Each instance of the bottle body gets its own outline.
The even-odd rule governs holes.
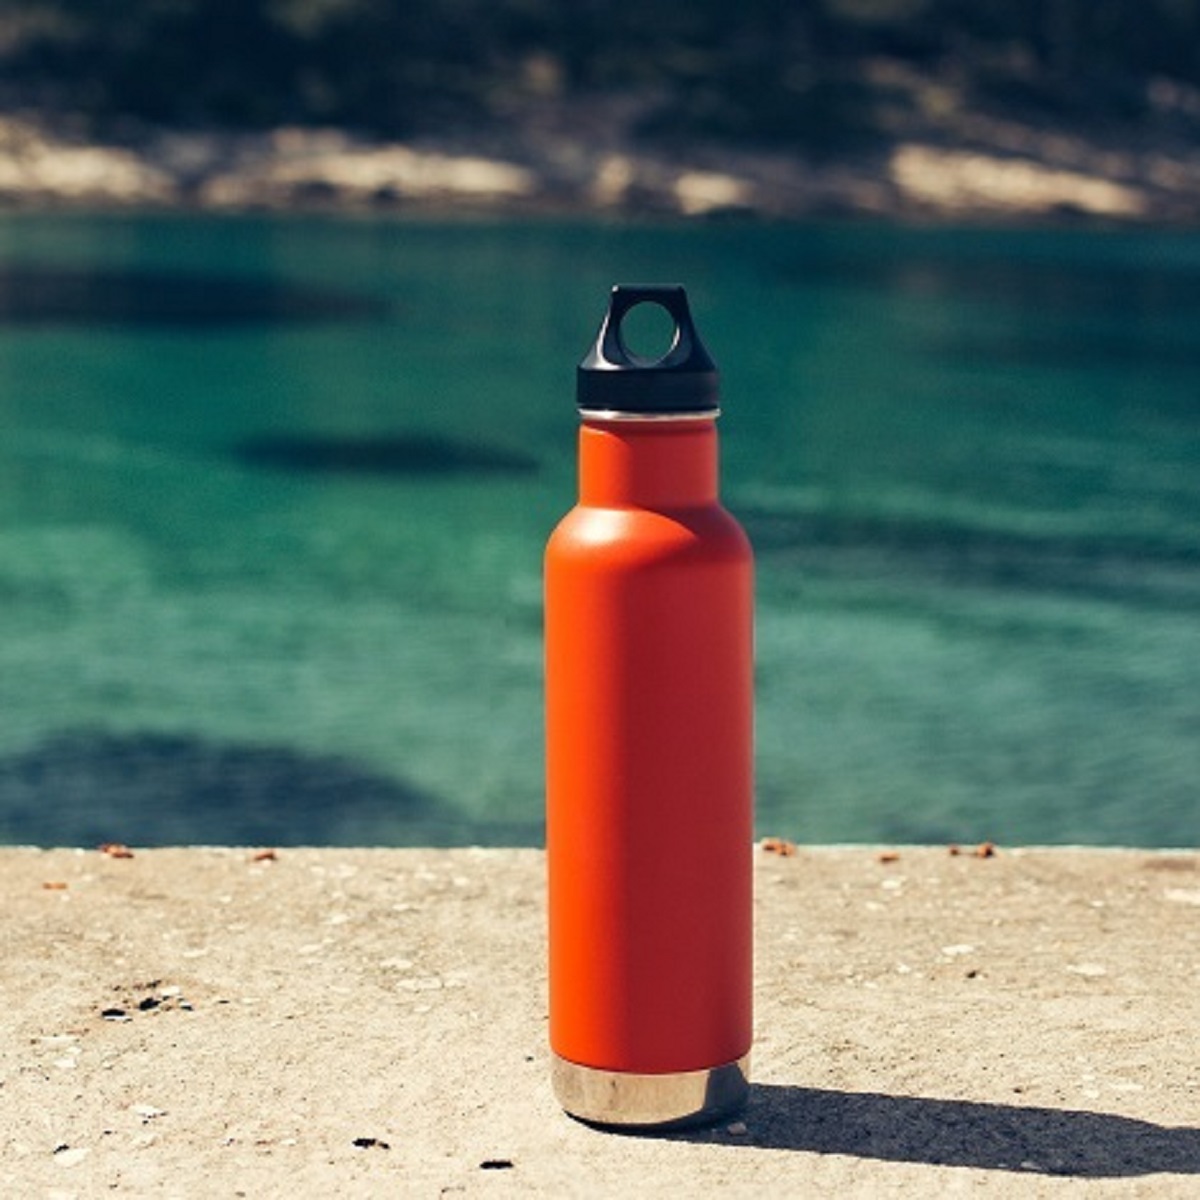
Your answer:
[[[545,569],[550,991],[550,1035],[560,1099],[570,1112],[606,1123],[654,1124],[703,1115],[741,1100],[751,1039],[753,770],[753,566],[746,536],[717,498],[715,421],[687,418],[658,421],[585,420],[580,435],[580,502],[562,521],[547,546]],[[699,1087],[706,1098],[700,1107],[682,1095]],[[713,1071],[724,1081],[714,1093]]]

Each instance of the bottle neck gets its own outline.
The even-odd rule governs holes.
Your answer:
[[[634,507],[663,508],[696,506],[716,503],[718,496],[718,444],[714,418],[698,417],[662,420],[633,420],[585,416],[579,434],[579,502],[594,507]]]

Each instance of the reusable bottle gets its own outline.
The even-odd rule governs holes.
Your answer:
[[[545,563],[545,609],[550,1031],[554,1093],[569,1114],[604,1126],[660,1126],[712,1120],[738,1107],[747,1096],[752,1014],[753,567],[749,540],[718,499],[718,372],[695,331],[684,288],[675,286],[617,286],[594,346],[578,368],[579,499],[549,539]],[[621,326],[632,309],[646,304],[664,308],[674,322],[673,339],[663,356],[652,360],[630,351]]]

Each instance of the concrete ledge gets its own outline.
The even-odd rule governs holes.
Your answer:
[[[548,1091],[543,958],[543,854],[530,850],[280,850],[273,861],[240,849],[159,849],[120,859],[94,851],[0,850],[4,943],[0,1053],[0,1194],[7,1196],[677,1196],[704,1195],[853,1196],[958,1194],[992,1185],[1003,1195],[1193,1196],[1200,1193],[1200,855],[1149,851],[1013,850],[985,859],[925,847],[886,855],[858,846],[775,855],[758,849],[757,1082],[744,1117],[703,1132],[655,1138],[599,1133],[561,1115]]]

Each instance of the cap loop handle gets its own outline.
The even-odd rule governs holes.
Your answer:
[[[592,349],[580,364],[577,373],[577,398],[580,409],[655,414],[716,410],[718,406],[717,369],[695,330],[685,289],[680,285],[634,285],[616,285],[611,292],[608,310]],[[630,310],[647,303],[659,306],[671,317],[675,326],[672,342],[661,358],[647,358],[631,351],[622,336],[622,325]]]

